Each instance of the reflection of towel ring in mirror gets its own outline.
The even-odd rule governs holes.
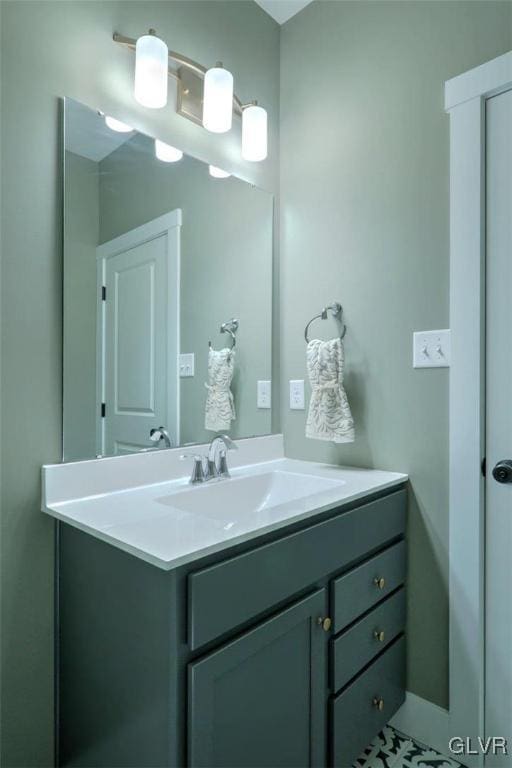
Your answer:
[[[236,342],[236,333],[239,327],[239,320],[235,318],[230,319],[232,320],[227,321],[220,326],[220,333],[227,333],[231,336],[232,342],[230,349],[234,349]],[[212,348],[212,343],[213,342],[209,341],[209,348]]]
[[[343,340],[347,329],[345,324],[342,325],[343,308],[340,303],[334,301],[334,303],[323,308],[322,312],[319,314],[314,316],[307,324],[305,328],[304,335],[306,343],[309,343],[308,334],[309,327],[315,320],[320,319],[325,320],[328,316],[328,311],[331,311],[333,317],[341,326],[339,338]]]

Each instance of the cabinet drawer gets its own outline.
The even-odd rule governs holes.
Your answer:
[[[348,768],[399,708],[405,699],[405,641],[402,636],[386,651],[357,679],[335,698],[331,699],[331,748],[332,764],[337,768]]]
[[[405,528],[406,504],[406,490],[402,489],[381,498],[299,531],[235,557],[230,558],[190,575],[188,586],[188,638],[191,649],[195,649],[252,619],[330,574],[354,561],[403,533]]]
[[[403,583],[405,579],[406,559],[405,542],[402,541],[362,564],[334,581],[332,585],[334,624],[335,633],[339,632],[346,626],[377,603]]]
[[[375,608],[363,618],[358,621],[337,638],[331,640],[331,687],[334,692],[338,691],[350,681],[365,666],[400,634],[404,631],[406,611],[405,598],[405,590],[402,588]]]

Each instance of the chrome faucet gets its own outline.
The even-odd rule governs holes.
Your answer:
[[[208,479],[212,479],[218,477],[230,477],[227,462],[227,451],[232,450],[238,450],[238,445],[228,436],[223,434],[217,436],[211,441],[208,452]],[[220,449],[220,444],[224,444],[224,448]],[[217,461],[217,452],[219,455],[219,461]]]
[[[226,435],[217,435],[211,442],[208,451],[208,455],[204,457],[198,454],[190,453],[182,454],[179,459],[184,460],[189,458],[193,458],[193,466],[189,483],[195,485],[195,484],[207,482],[214,479],[230,477],[227,462],[227,451],[232,450],[237,450],[238,448],[234,441]],[[223,444],[225,448],[219,448]]]
[[[157,428],[152,428],[150,431],[150,439],[154,442],[158,442],[163,440],[166,448],[172,448],[170,437],[168,432],[164,426],[161,426]]]

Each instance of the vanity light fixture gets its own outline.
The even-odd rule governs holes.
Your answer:
[[[121,133],[128,133],[133,131],[133,128],[125,123],[110,116],[105,115],[105,122],[108,127],[112,130]]]
[[[222,63],[218,62],[216,66],[207,70],[204,76],[203,97],[203,126],[209,131],[215,133],[225,133],[231,129],[233,112],[233,76],[229,71],[223,68]]]
[[[213,165],[209,165],[209,173],[211,177],[218,179],[223,179],[227,178],[231,176],[231,174],[218,167]]]
[[[244,160],[255,162],[264,160],[267,156],[267,111],[255,102],[248,106],[244,107],[242,117],[242,156]]]
[[[164,162],[176,162],[182,159],[183,155],[182,151],[160,140],[155,139],[154,146],[155,144],[155,154],[158,159]]]
[[[167,103],[168,77],[168,48],[164,41],[157,37],[154,29],[150,29],[148,33],[138,38],[136,42],[135,79],[134,91],[135,99],[142,105],[149,108],[163,108]]]
[[[160,99],[154,97],[157,79],[162,77],[163,45],[167,51],[167,64],[166,75],[174,78],[177,82],[178,87],[176,112],[215,133],[225,132],[231,129],[233,113],[242,119],[242,133],[246,137],[242,141],[242,157],[253,162],[264,160],[267,156],[267,112],[255,102],[243,103],[233,91],[233,75],[220,64],[209,69],[184,55],[167,49],[164,42],[157,37],[153,29],[147,34],[137,40],[122,35],[116,32],[113,36],[114,41],[133,50],[142,57],[136,65],[136,98],[140,103],[151,107],[162,106],[162,91],[158,91]],[[147,83],[144,88],[139,83]],[[149,91],[153,97],[148,98]],[[152,62],[149,67],[148,60]]]

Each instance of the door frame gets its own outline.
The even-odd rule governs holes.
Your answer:
[[[102,299],[102,289],[105,284],[106,268],[107,260],[130,248],[163,235],[167,236],[167,258],[168,302],[167,323],[168,327],[167,368],[168,391],[167,396],[167,428],[172,421],[176,426],[176,445],[180,444],[180,385],[178,356],[180,348],[180,291],[181,243],[180,230],[182,223],[182,209],[175,209],[129,231],[97,247],[96,253],[97,265],[97,303],[96,346],[97,354],[96,379],[96,453],[103,455],[104,443],[104,421],[101,416],[99,404],[105,401],[105,324],[106,320],[105,303]],[[175,371],[173,376],[172,365],[175,360]],[[175,334],[169,331],[175,327]]]
[[[474,738],[485,733],[484,711],[485,637],[485,486],[481,468],[485,447],[485,158],[486,133],[485,112],[487,99],[512,88],[512,51],[445,82],[445,108],[450,118],[450,298],[451,360],[449,394],[450,415],[449,420],[449,561],[450,629],[449,672],[450,734]],[[464,764],[481,765],[484,758],[464,756]]]

